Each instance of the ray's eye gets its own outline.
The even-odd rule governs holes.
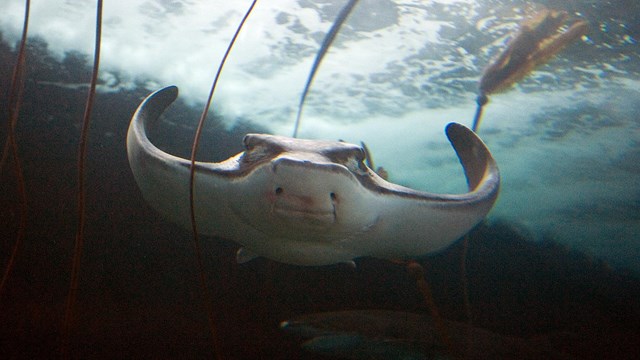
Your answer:
[[[363,171],[367,172],[367,164],[366,166],[365,162],[367,159],[367,153],[365,149],[361,147],[356,152],[355,157],[357,161],[358,168]]]
[[[243,144],[247,152],[253,150],[255,143],[254,145],[253,137],[250,135],[245,135],[243,139]]]
[[[254,163],[258,162],[263,161],[271,157],[273,153],[273,148],[269,146],[259,135],[251,134],[247,134],[243,139],[243,143],[245,150],[242,156],[241,162],[246,163]]]
[[[355,158],[360,162],[364,161],[366,158],[366,154],[365,150],[362,147],[358,147],[356,151],[354,151],[355,155]]]
[[[366,152],[361,148],[354,148],[349,150],[348,155],[343,161],[343,164],[352,172],[356,174],[363,175],[367,172],[367,167],[364,162],[366,158]]]

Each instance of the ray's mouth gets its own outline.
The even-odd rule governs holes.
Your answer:
[[[287,205],[289,204],[275,203],[272,208],[272,213],[287,220],[302,221],[306,221],[318,224],[330,224],[336,221],[335,207],[330,211],[305,208],[300,208]]]
[[[332,192],[327,194],[328,199],[322,199],[319,197],[300,194],[292,194],[280,187],[276,187],[272,193],[271,202],[271,214],[295,227],[301,226],[327,226],[335,223],[337,218],[336,209],[337,195]]]

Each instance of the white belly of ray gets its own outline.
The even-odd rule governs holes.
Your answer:
[[[358,257],[401,258],[414,257],[443,249],[468,231],[486,216],[496,199],[499,186],[499,174],[492,156],[477,136],[460,124],[448,126],[447,133],[463,165],[470,187],[470,193],[455,195],[442,195],[420,192],[386,182],[365,166],[359,147],[346,143],[294,139],[267,135],[249,135],[244,139],[247,150],[221,163],[197,163],[194,192],[196,219],[200,233],[234,241],[244,247],[238,254],[238,261],[244,261],[259,256],[290,264],[307,265],[321,265],[348,262]],[[190,229],[189,188],[189,161],[166,153],[155,147],[146,137],[146,127],[151,126],[177,95],[176,87],[168,87],[149,96],[140,106],[132,120],[127,139],[127,148],[131,169],[146,201],[171,221]]]

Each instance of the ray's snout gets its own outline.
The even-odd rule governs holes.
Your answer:
[[[339,201],[339,195],[340,189],[337,182],[336,175],[344,171],[341,166],[331,163],[322,163],[285,157],[281,157],[272,161],[273,182],[269,197],[273,213],[278,216],[291,219],[300,219],[312,221],[318,223],[332,223],[336,221],[336,207]]]

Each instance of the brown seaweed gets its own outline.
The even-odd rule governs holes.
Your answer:
[[[566,24],[568,16],[568,12],[547,9],[545,8],[523,22],[515,36],[507,45],[506,49],[491,63],[485,69],[479,83],[479,94],[477,100],[478,108],[474,119],[473,130],[478,131],[483,106],[488,102],[488,95],[506,90],[529,74],[538,66],[546,62],[568,45],[586,34],[588,30],[588,22],[580,19],[569,25]]]
[[[502,54],[486,68],[480,81],[479,88],[480,94],[487,95],[505,90],[526,76],[536,67],[544,63],[573,41],[586,34],[588,27],[587,21],[579,20],[572,24],[566,31],[558,32],[560,28],[564,23],[567,17],[567,12],[544,9],[522,24],[518,32]]]

